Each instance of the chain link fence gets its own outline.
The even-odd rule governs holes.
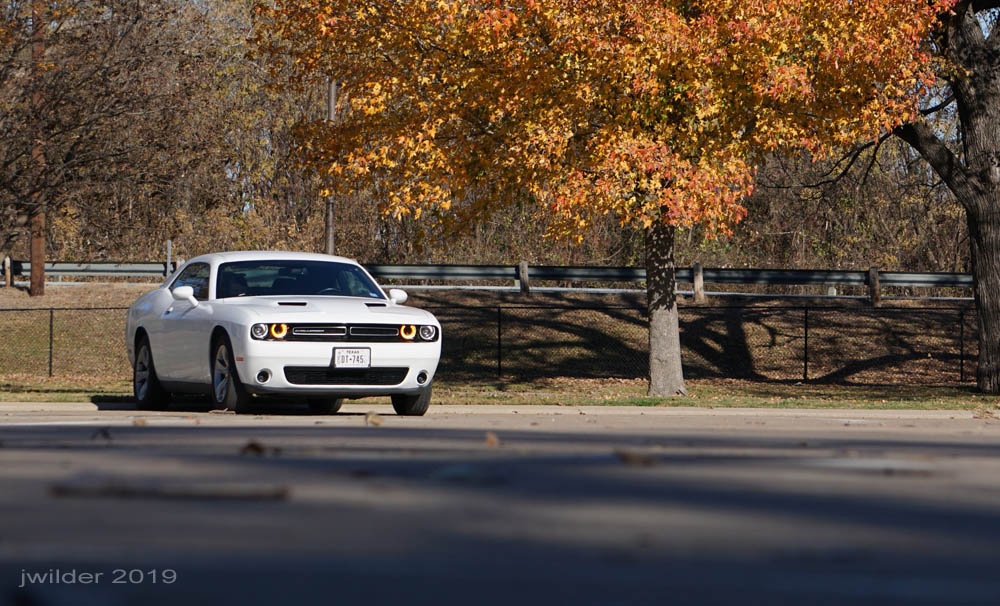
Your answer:
[[[105,378],[128,378],[132,372],[125,353],[124,333],[126,308],[81,308],[77,309],[0,309],[0,375],[34,375],[63,376],[86,375]]]
[[[887,384],[926,384],[962,382],[973,379],[978,350],[975,311],[959,309],[787,307],[758,309],[743,307],[725,308],[687,308],[680,311],[681,339],[687,377],[734,378],[767,381],[807,380],[831,383]]]
[[[762,381],[804,381],[882,384],[927,384],[972,381],[978,352],[975,311],[957,308],[743,307],[689,307],[680,309],[680,333],[685,375],[690,378],[732,378]],[[506,306],[480,307],[426,307],[438,317],[443,328],[442,356],[439,373],[453,380],[529,380],[552,377],[595,378],[642,378],[648,375],[648,334],[645,308],[623,306]],[[125,355],[124,335],[125,308],[92,309],[0,309],[0,376],[86,376],[110,379],[129,379],[131,370]]]

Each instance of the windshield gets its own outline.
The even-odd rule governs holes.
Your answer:
[[[321,261],[290,260],[226,262],[218,266],[216,297],[220,299],[224,298],[248,296],[289,295],[316,295],[347,296],[380,299],[384,297],[377,286],[360,267],[351,264]]]

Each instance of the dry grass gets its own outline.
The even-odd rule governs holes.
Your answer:
[[[845,408],[884,409],[938,409],[995,410],[1000,402],[1000,398],[975,393],[972,388],[964,385],[903,386],[891,385],[840,385],[787,382],[767,383],[737,380],[688,380],[689,395],[685,397],[661,398],[647,396],[645,380],[601,379],[553,379],[526,383],[507,382],[447,383],[436,386],[435,402],[446,404],[509,404],[513,405],[550,404],[570,406],[587,405],[689,406],[718,407]]]
[[[111,399],[123,399],[131,396],[131,383],[127,380],[111,380],[89,376],[40,377],[25,375],[6,375],[0,381],[0,401],[15,402],[84,402],[102,398]]]
[[[94,282],[80,285],[65,285],[51,284],[46,286],[46,294],[41,297],[30,297],[24,287],[0,288],[0,309],[75,308],[116,307],[129,307],[141,294],[158,287],[159,283],[104,283]]]
[[[615,406],[622,405],[647,406],[769,408],[923,409],[974,410],[980,418],[996,418],[1000,398],[974,393],[970,387],[955,385],[920,386],[899,386],[883,385],[855,386],[733,381],[694,380],[688,382],[689,396],[673,398],[653,398],[645,396],[646,384],[641,380],[601,379],[554,379],[532,382],[452,382],[439,379],[435,385],[434,403],[458,405],[506,405]],[[41,378],[17,375],[0,381],[0,401],[96,401],[130,401],[131,387],[127,380],[101,382],[91,377]]]

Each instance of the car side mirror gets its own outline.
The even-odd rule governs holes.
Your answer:
[[[406,302],[408,298],[407,293],[401,289],[397,289],[393,288],[388,291],[390,301],[394,304],[400,305]]]
[[[189,286],[179,286],[171,291],[172,296],[175,300],[180,302],[185,301],[189,302],[193,307],[197,307],[199,303],[195,298],[193,287]]]

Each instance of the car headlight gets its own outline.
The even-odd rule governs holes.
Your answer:
[[[270,335],[275,339],[283,339],[288,332],[288,324],[270,324]]]
[[[433,341],[437,333],[437,330],[435,326],[428,325],[424,325],[419,327],[419,335],[422,340],[429,341]]]
[[[263,339],[267,336],[268,330],[268,326],[264,324],[253,324],[250,330],[252,338],[257,339]]]
[[[412,325],[402,325],[400,328],[400,334],[404,340],[412,340],[416,336],[417,330],[416,326]]]

